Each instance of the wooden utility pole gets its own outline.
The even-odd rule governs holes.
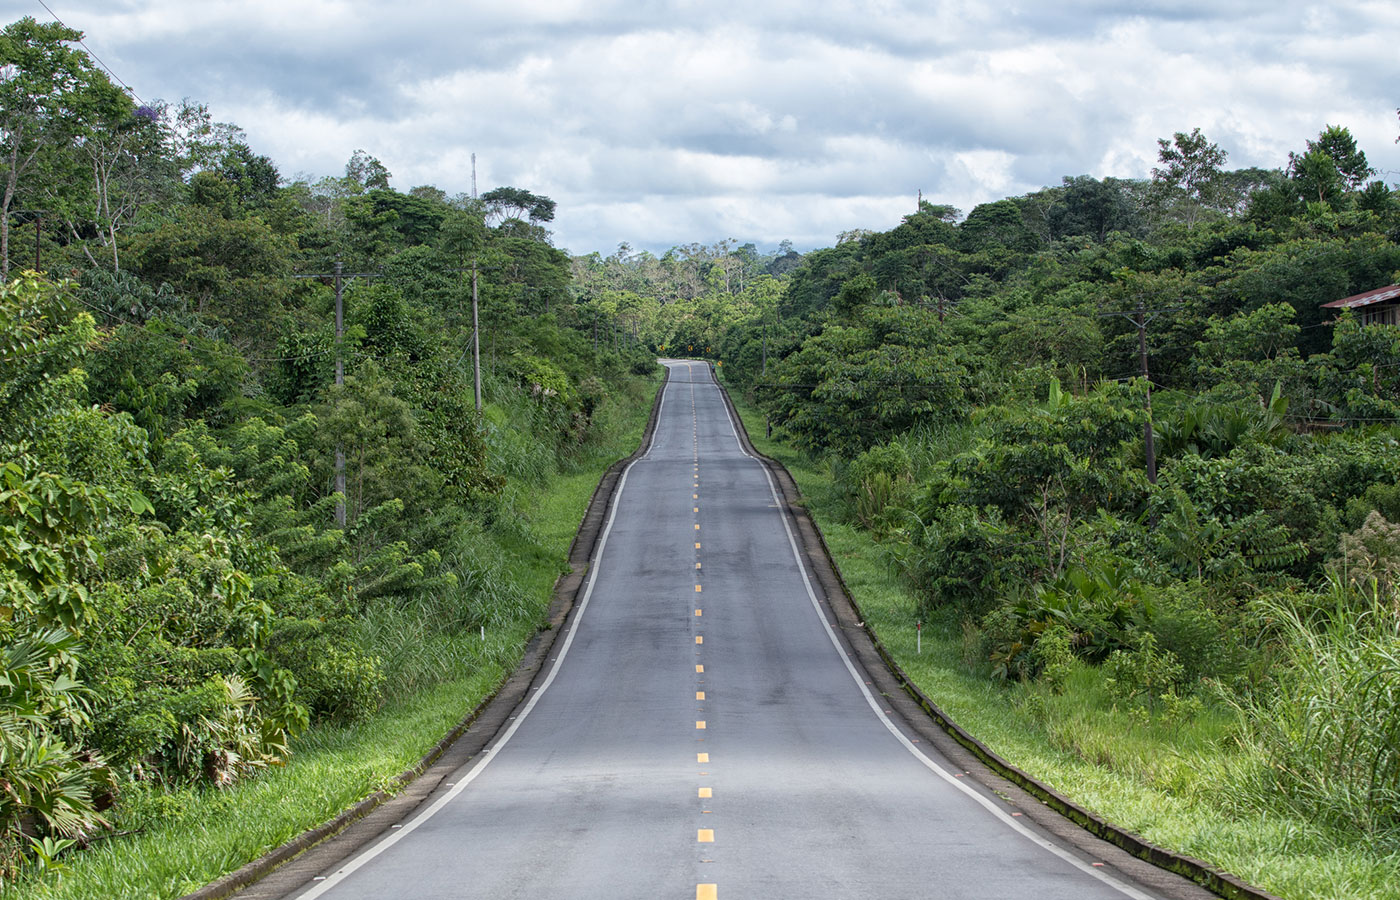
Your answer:
[[[344,381],[343,356],[342,352],[343,334],[343,264],[338,258],[334,264],[335,318],[335,385],[342,388]],[[335,489],[338,495],[335,512],[336,525],[344,530],[346,523],[346,505],[345,501],[346,489],[344,452],[341,444],[337,442],[335,453]]]
[[[1146,319],[1142,301],[1139,299],[1136,317],[1136,322],[1139,333],[1139,348],[1141,375],[1145,379],[1146,399],[1146,420],[1144,424],[1144,442],[1147,477],[1150,483],[1155,485],[1157,481],[1157,471],[1151,402],[1151,381],[1149,376],[1146,343]]]
[[[762,351],[762,363],[761,374],[766,376],[767,344],[767,324],[765,320],[763,324]]]
[[[481,368],[480,361],[479,318],[478,273],[478,255],[474,254],[472,264],[472,288],[473,364],[475,409],[479,414],[482,410]],[[471,157],[472,169],[472,200],[477,201],[476,154],[472,153]]]
[[[1160,314],[1172,311],[1178,307],[1149,311],[1144,308],[1143,300],[1139,296],[1134,312],[1119,311],[1100,313],[1100,317],[1121,316],[1134,324],[1138,331],[1138,342],[1140,369],[1139,375],[1145,380],[1146,398],[1146,420],[1144,426],[1144,448],[1146,473],[1149,483],[1156,485],[1157,480],[1157,465],[1151,403],[1151,381],[1149,372],[1146,339],[1146,324]]]
[[[337,257],[331,273],[293,275],[293,278],[333,279],[335,304],[334,309],[334,323],[335,333],[334,346],[335,368],[334,384],[339,388],[344,385],[343,343],[343,303],[344,283],[347,278],[371,278],[380,277],[380,273],[344,273],[342,261]],[[338,442],[335,451],[335,490],[339,496],[335,511],[335,519],[338,527],[343,529],[346,524],[346,510],[345,499],[346,493],[345,464],[342,446]]]
[[[476,256],[474,257],[472,267],[472,293],[473,357],[475,410],[479,413],[482,409],[482,397],[480,356],[478,284],[478,268]]]

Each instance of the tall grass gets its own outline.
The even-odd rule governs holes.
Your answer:
[[[937,464],[969,449],[988,430],[981,421],[943,423],[923,426],[899,436],[897,440],[904,444],[916,480],[926,475]]]
[[[1262,806],[1284,806],[1337,827],[1376,837],[1400,853],[1400,613],[1392,598],[1381,596],[1375,585],[1355,587],[1335,577],[1318,597],[1322,604],[1304,608],[1276,601],[1261,605],[1263,614],[1275,622],[1286,657],[1277,668],[1272,692],[1242,702],[1248,738],[1270,763],[1240,787]]]

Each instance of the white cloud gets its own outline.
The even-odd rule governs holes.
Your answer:
[[[1394,112],[1400,67],[1391,45],[1400,25],[1400,6],[1386,0],[1241,0],[1071,0],[1051,5],[1033,0],[874,0],[738,2],[686,0],[640,5],[619,0],[522,0],[457,4],[360,0],[66,0],[57,9],[143,98],[192,96],[246,129],[256,150],[273,156],[284,173],[336,174],[357,147],[381,157],[401,188],[431,182],[452,193],[470,189],[470,153],[477,152],[482,190],[505,182],[548,194],[558,201],[557,240],[574,251],[609,250],[621,240],[652,248],[731,237],[771,246],[786,237],[803,247],[830,244],[846,228],[890,228],[913,207],[914,194],[961,207],[1057,183],[1065,175],[1144,177],[1155,161],[1157,138],[1198,127],[1229,151],[1231,165],[1277,166],[1327,123],[1349,125],[1378,169],[1400,171]]]

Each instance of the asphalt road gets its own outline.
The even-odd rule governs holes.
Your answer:
[[[808,581],[767,471],[744,451],[706,364],[669,363],[672,368],[652,446],[624,475],[581,602],[529,702],[484,753],[460,770],[422,810],[298,896],[304,898],[710,898],[1034,898],[1038,900],[1114,900],[1154,897],[1044,837],[888,719],[836,639]]]

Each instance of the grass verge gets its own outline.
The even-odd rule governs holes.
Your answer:
[[[390,700],[375,716],[350,726],[317,725],[296,739],[290,763],[226,789],[188,790],[127,798],[126,818],[144,823],[138,833],[113,835],[64,860],[66,867],[0,886],[0,899],[107,900],[114,898],[177,898],[213,881],[339,813],[375,791],[389,789],[393,778],[414,764],[511,672],[548,606],[556,577],[567,569],[568,549],[601,474],[612,462],[631,453],[642,439],[656,382],[637,379],[600,413],[597,432],[561,472],[550,476],[521,510],[524,520],[498,540],[510,560],[507,573],[531,599],[535,621],[521,619],[489,633],[465,672],[406,697]]]
[[[967,664],[961,623],[952,618],[924,623],[922,653],[916,648],[916,600],[870,534],[846,522],[825,467],[765,435],[762,413],[734,398],[756,449],[787,466],[866,620],[908,675],[957,722],[1010,762],[1106,818],[1166,848],[1201,859],[1289,900],[1395,900],[1400,897],[1400,857],[1386,848],[1341,840],[1323,825],[1255,805],[1245,799],[1260,761],[1236,743],[1236,718],[1223,708],[1209,708],[1186,718],[1148,719],[1113,704],[1096,669],[1080,665],[1073,670],[1064,693],[1056,695],[1033,684],[996,684]]]

